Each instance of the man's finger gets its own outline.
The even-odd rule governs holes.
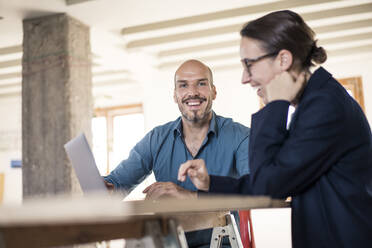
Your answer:
[[[152,184],[148,186],[143,190],[142,194],[143,193],[146,193],[152,188],[153,184]]]
[[[187,172],[188,176],[194,178],[192,177],[197,177],[197,171],[191,168],[189,168]]]
[[[114,190],[115,186],[114,188],[114,184],[108,182],[104,180],[104,183],[107,189],[110,190]]]
[[[151,199],[153,195],[156,190],[157,186],[156,188],[156,185],[150,185],[150,186],[146,188],[148,188],[146,192],[143,193],[146,193],[146,199]]]
[[[168,195],[168,191],[165,186],[166,186],[166,183],[157,183],[153,185],[152,186],[148,191],[146,195],[146,199],[150,199],[155,200],[163,197]]]
[[[192,167],[191,161],[193,160],[190,160],[182,164],[181,165],[178,172],[178,180],[184,182],[186,180],[187,170],[188,170],[191,165]]]
[[[155,182],[145,188],[143,191],[143,193],[151,193],[151,191],[155,191],[154,190],[161,187],[164,183],[162,182]]]

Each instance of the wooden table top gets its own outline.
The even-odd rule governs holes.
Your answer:
[[[60,196],[56,197],[34,199],[25,201],[22,205],[6,205],[0,206],[0,247],[43,247],[92,242],[121,238],[139,238],[143,236],[144,222],[150,220],[159,220],[174,219],[187,231],[226,225],[225,214],[230,210],[243,210],[263,208],[278,208],[289,206],[283,200],[274,200],[268,197],[236,196],[210,196],[197,199],[180,200],[176,199],[166,199],[158,201],[122,201],[122,196],[91,195],[83,197]]]

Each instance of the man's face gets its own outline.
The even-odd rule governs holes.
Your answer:
[[[178,105],[180,111],[184,119],[196,123],[208,120],[211,113],[212,103],[216,96],[215,86],[212,85],[211,78],[209,71],[204,65],[195,61],[190,61],[182,65],[177,71],[175,75],[175,81],[174,100]]]

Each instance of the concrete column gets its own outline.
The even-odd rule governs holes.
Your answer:
[[[23,69],[22,92],[22,117],[23,197],[53,195],[53,194],[79,192],[80,187],[64,150],[64,144],[79,133],[84,131],[90,141],[91,135],[92,102],[91,63],[91,58],[89,27],[74,19],[64,14],[58,14],[39,18],[24,20],[23,25],[24,38],[23,43]]]

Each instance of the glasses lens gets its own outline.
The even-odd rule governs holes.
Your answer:
[[[244,69],[249,73],[250,76],[250,68],[251,64],[246,60],[248,59],[242,59],[241,61]]]
[[[250,76],[251,76],[251,74],[250,67],[251,67],[253,63],[257,62],[263,59],[277,55],[277,52],[273,52],[273,53],[266,54],[262,56],[260,56],[254,59],[248,59],[246,58],[241,60],[242,64],[243,64],[243,68],[247,71]]]

